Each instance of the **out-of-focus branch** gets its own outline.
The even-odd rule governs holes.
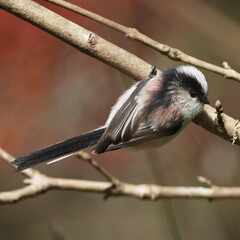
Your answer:
[[[48,228],[53,240],[65,240],[69,239],[65,236],[65,234],[63,230],[55,220],[52,219],[49,221]]]
[[[27,177],[24,181],[24,183],[29,185],[19,189],[10,191],[0,192],[0,204],[8,204],[15,203],[26,198],[38,196],[40,194],[49,190],[55,189],[62,190],[68,190],[88,192],[104,194],[108,193],[108,196],[120,196],[133,197],[145,200],[157,200],[165,198],[181,198],[204,199],[213,199],[240,198],[240,187],[220,187],[212,185],[209,187],[201,187],[163,186],[151,184],[145,184],[135,185],[122,182],[119,181],[117,188],[112,188],[112,182],[107,182],[83,180],[58,178],[49,177],[33,169],[29,169],[22,172],[30,172],[27,174],[23,174]],[[9,163],[14,158],[2,149],[0,150],[0,158]]]
[[[154,49],[173,60],[178,61],[189,64],[220,74],[226,78],[234,80],[240,83],[240,73],[236,71],[229,66],[227,62],[223,61],[223,67],[220,67],[207,62],[201,60],[191,56],[178,49],[171,47],[170,46],[156,41],[143,34],[134,28],[127,27],[92,12],[70,3],[62,0],[44,0],[65,8],[72,11],[89,18],[106,26],[125,34],[125,36],[140,42]]]
[[[117,46],[105,40],[94,33],[89,31],[66,19],[33,1],[29,0],[0,0],[0,8],[5,10],[27,21],[60,39],[64,41],[68,44],[85,53],[104,62],[109,65],[121,71],[136,80],[140,80],[146,78],[151,70],[151,66],[136,56]],[[232,141],[233,136],[235,139],[234,143],[239,146],[240,142],[239,139],[240,133],[240,129],[235,127],[237,120],[230,117],[225,114],[223,115],[225,120],[224,125],[226,131],[223,132],[219,131],[218,127],[215,123],[215,109],[209,106],[206,106],[202,114],[197,117],[194,122],[211,132],[221,137]]]

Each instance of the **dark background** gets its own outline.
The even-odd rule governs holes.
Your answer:
[[[134,82],[119,72],[94,59],[89,57],[39,29],[1,10],[0,15],[1,38],[0,43],[0,146],[14,156],[19,156],[61,140],[78,135],[102,125],[105,121],[111,107],[120,94]],[[52,239],[52,226],[61,230],[68,240],[83,239],[163,239],[167,240],[196,239],[219,240],[240,238],[240,200],[223,200],[210,202],[206,200],[164,200],[153,202],[127,198],[114,198],[104,201],[102,195],[67,191],[49,191],[48,193],[10,205],[0,205],[0,240]],[[203,1],[199,0],[171,1],[144,0],[100,1],[75,0],[71,2],[127,26],[134,27],[155,40],[177,48],[191,55],[220,66],[224,60],[239,72],[240,33],[239,28],[239,1]],[[185,131],[169,144],[159,149],[149,152],[135,152],[124,150],[93,157],[104,167],[121,180],[131,183],[155,183],[165,185],[199,186],[198,175],[208,177],[215,185],[236,186],[240,185],[240,175],[239,148],[213,135],[194,124],[190,124]],[[142,58],[162,70],[181,63],[174,62],[141,44],[128,39],[121,34],[81,16],[39,0],[38,2]],[[226,113],[239,119],[239,83],[225,79],[221,76],[203,70],[209,84],[209,98],[213,105],[218,98],[222,102]],[[104,180],[101,176],[85,163],[73,157],[64,161],[50,165],[43,164],[35,168],[50,176],[97,180]],[[22,186],[22,175],[12,173],[12,168],[0,160],[0,191],[12,190]]]

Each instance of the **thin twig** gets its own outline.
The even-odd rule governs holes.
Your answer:
[[[223,111],[223,107],[220,101],[221,100],[217,100],[215,103],[216,115],[216,123],[218,126],[219,133],[220,132],[226,132],[225,128],[224,127],[224,122],[222,116]]]
[[[105,169],[99,165],[96,161],[93,160],[89,154],[83,151],[80,151],[77,155],[77,157],[86,161],[95,169],[109,181],[113,184],[105,190],[104,196],[103,199],[106,200],[112,195],[117,192],[119,191],[119,190],[122,186],[122,182],[111,174]]]
[[[240,129],[240,124],[239,126],[240,120],[238,119],[237,119],[235,124],[234,131],[232,139],[232,145],[236,145],[235,144],[238,139],[239,142],[239,137],[240,135],[238,130]]]
[[[202,176],[198,176],[197,179],[200,183],[202,183],[206,186],[210,188],[212,188],[214,186],[211,181],[211,180],[206,178]]]
[[[145,200],[159,200],[165,198],[169,198],[180,199],[184,198],[199,199],[240,199],[240,187],[219,187],[215,186],[211,188],[200,187],[166,186],[161,186],[153,184],[144,184],[136,185],[125,183],[121,183],[121,188],[116,188],[109,196],[121,196],[132,197]],[[60,178],[42,177],[45,175],[39,175],[38,184],[32,182],[29,186],[12,191],[0,192],[0,204],[8,204],[15,203],[21,200],[31,197],[35,197],[47,191],[52,189],[59,190],[67,190],[87,192],[105,194],[107,189],[108,189],[113,185],[108,182],[92,181],[88,180],[66,179]]]
[[[106,190],[112,189],[107,196],[120,196],[133,197],[146,200],[159,200],[165,198],[181,198],[204,199],[240,199],[240,187],[227,187],[211,186],[211,188],[201,187],[163,186],[152,184],[145,184],[135,185],[121,182],[121,187],[112,188],[112,183],[110,182],[93,181],[87,180],[69,179],[49,177],[37,171],[33,170],[34,174],[30,176],[26,176],[25,183],[30,185],[11,191],[0,192],[0,204],[11,204],[30,197],[34,197],[47,191],[53,189],[78,191],[106,194]],[[9,162],[8,156],[14,157],[8,154],[1,154],[1,158],[5,161]],[[3,149],[2,152],[6,153]]]
[[[223,124],[223,125],[220,129],[219,126],[217,117],[216,109],[212,107],[209,105],[205,105],[203,111],[194,119],[193,120],[194,123],[201,126],[210,132],[232,143],[233,136],[237,134],[239,137],[240,135],[240,128],[236,128],[236,124],[237,120],[231,117],[224,113],[221,113],[221,117]],[[240,145],[240,139],[236,137],[236,142],[235,140],[234,145]]]
[[[154,49],[173,60],[178,61],[196,66],[213,72],[221,75],[225,78],[231,79],[240,82],[240,73],[231,68],[227,62],[223,62],[224,67],[220,67],[193,57],[176,48],[170,47],[171,46],[156,41],[143,34],[134,28],[127,27],[92,12],[70,3],[62,0],[44,0],[46,1],[62,7],[77,13],[81,15],[89,18],[106,26],[107,26],[124,34],[131,39],[138,41]]]
[[[86,161],[102,175],[109,181],[113,184],[117,185],[120,184],[120,180],[115,177],[105,169],[99,165],[96,161],[93,160],[91,156],[87,153],[82,151],[80,151],[76,156],[81,159]]]

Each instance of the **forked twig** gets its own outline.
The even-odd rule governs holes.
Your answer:
[[[116,185],[120,183],[120,180],[115,177],[111,174],[105,169],[98,164],[97,162],[92,159],[91,155],[83,151],[80,151],[76,156],[81,159],[86,161],[102,175],[109,181],[113,184],[117,184]]]

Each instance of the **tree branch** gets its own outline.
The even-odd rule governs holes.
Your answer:
[[[105,169],[100,166],[97,162],[93,160],[91,156],[87,153],[83,151],[80,151],[76,156],[81,159],[87,161],[90,165],[91,166],[96,170],[109,181],[113,184],[118,185],[120,183],[119,179],[118,179],[115,177]]]
[[[210,132],[226,140],[231,142],[234,145],[240,145],[240,125],[239,120],[233,118],[229,116],[224,113],[221,113],[220,115],[222,122],[221,126],[218,121],[218,117],[219,117],[217,110],[209,105],[205,105],[203,110],[202,113],[197,116],[193,121],[196,124],[201,126]]]
[[[117,46],[105,40],[94,33],[89,31],[66,19],[33,1],[29,0],[0,0],[0,7],[5,10],[27,21],[69,44],[79,50],[121,71],[136,80],[140,80],[146,78],[151,70],[151,66],[136,56]],[[224,124],[225,132],[219,131],[219,129],[215,122],[216,116],[215,109],[209,106],[206,106],[202,114],[197,117],[194,122],[211,132],[221,137],[230,141],[235,137],[234,144],[240,145],[239,137],[240,135],[240,128],[235,129],[235,125],[237,120],[230,117],[225,114],[223,115],[225,120]]]
[[[148,75],[151,70],[151,65],[150,65],[141,59],[125,50],[100,37],[96,34],[83,28],[67,19],[31,0],[0,0],[0,8],[11,13],[24,20],[38,27],[79,50],[84,53],[97,59],[107,64],[133,78],[139,80],[143,79]]]
[[[62,0],[44,0],[46,1],[62,7],[74,12],[91,19],[104,25],[120,32],[124,34],[131,39],[138,41],[154,49],[173,60],[178,61],[196,66],[213,72],[221,75],[226,78],[234,80],[240,83],[240,73],[236,71],[229,66],[227,62],[223,61],[223,67],[220,67],[201,60],[191,56],[178,49],[174,48],[162,43],[156,41],[143,34],[136,29],[125,26],[110,20],[92,12],[70,3]]]
[[[58,190],[67,190],[105,194],[107,191],[108,196],[121,196],[132,197],[144,200],[159,200],[165,198],[177,198],[206,199],[212,200],[215,199],[227,199],[240,198],[240,187],[222,187],[211,185],[211,187],[201,187],[163,186],[152,184],[143,184],[135,185],[119,181],[116,188],[112,187],[112,182],[107,182],[71,179],[49,177],[33,169],[29,169],[22,172],[27,178],[23,182],[29,185],[16,190],[0,192],[0,204],[12,204],[27,198],[37,196],[49,190],[57,189]],[[0,149],[0,158],[7,162],[12,161],[14,157],[5,152],[3,149]]]

